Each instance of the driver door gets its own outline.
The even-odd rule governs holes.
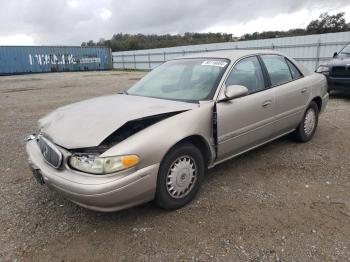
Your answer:
[[[275,101],[274,93],[274,89],[266,89],[266,84],[259,60],[256,56],[241,59],[234,67],[226,80],[225,85],[241,85],[247,87],[249,91],[249,95],[224,102],[218,102],[216,106],[217,108],[217,125],[218,147],[218,161],[223,160],[230,157],[245,151],[266,141],[272,138]]]

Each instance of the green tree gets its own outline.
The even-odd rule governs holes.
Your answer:
[[[151,35],[137,34],[133,35],[120,33],[114,34],[111,39],[107,40],[102,38],[96,43],[92,40],[82,43],[81,46],[105,46],[110,48],[114,51],[121,51],[147,49],[158,48],[162,48],[189,45],[236,41],[232,34],[218,33],[203,33],[187,32],[182,35],[178,34],[174,35],[167,34],[163,35]],[[347,24],[343,12],[334,15],[330,15],[327,13],[320,14],[319,18],[310,22],[306,29],[299,28],[286,31],[276,31],[256,32],[244,35],[237,40],[251,40],[272,38],[304,35],[309,34],[315,34],[346,31],[350,30],[350,24]]]
[[[319,34],[323,33],[340,32],[350,30],[349,24],[346,23],[345,16],[344,18],[345,14],[346,13],[342,12],[334,15],[329,15],[328,13],[324,13],[319,16],[319,19],[314,20],[310,22],[306,29],[306,32],[310,34]]]

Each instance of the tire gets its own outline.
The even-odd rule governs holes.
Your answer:
[[[161,208],[168,210],[174,210],[182,207],[193,200],[199,188],[204,176],[206,166],[203,155],[199,149],[190,143],[182,143],[172,148],[166,155],[161,163],[158,174],[155,202]]]
[[[310,141],[313,137],[316,131],[318,123],[319,114],[319,110],[317,104],[313,101],[312,101],[305,112],[302,120],[295,131],[294,132],[294,136],[297,141],[302,142],[306,142]]]

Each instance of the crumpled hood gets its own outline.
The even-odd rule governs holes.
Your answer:
[[[200,105],[189,103],[128,95],[117,94],[108,96],[100,97],[72,104],[58,109],[39,120],[39,124],[42,129],[42,133],[56,144],[68,149],[82,148],[98,146],[104,139],[129,121],[149,116],[192,109]]]

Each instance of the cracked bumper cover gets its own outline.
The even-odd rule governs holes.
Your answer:
[[[152,165],[138,170],[133,169],[124,171],[117,174],[105,175],[92,175],[76,171],[69,168],[65,161],[62,169],[56,169],[46,163],[35,140],[27,141],[26,148],[30,167],[35,170],[39,170],[45,184],[61,194],[73,202],[86,208],[97,211],[108,212],[120,210],[144,203],[154,199],[159,164]]]

